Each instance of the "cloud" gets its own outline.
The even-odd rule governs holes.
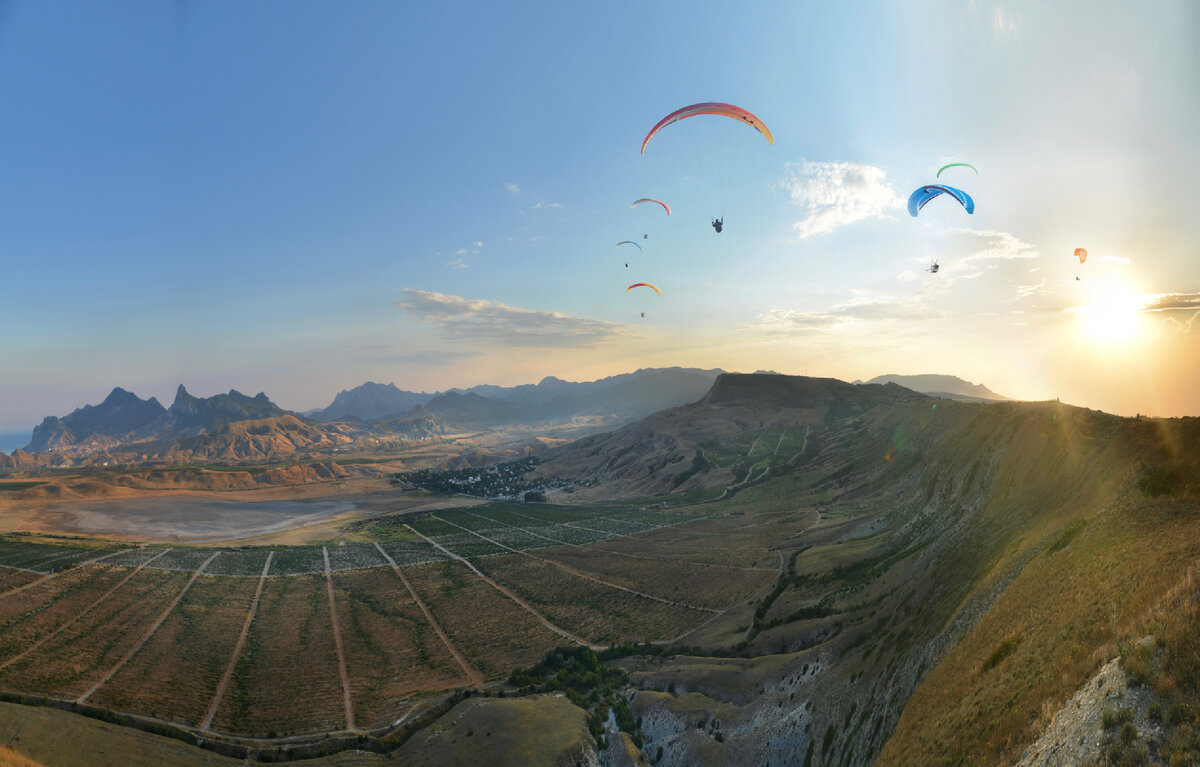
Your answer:
[[[467,268],[467,265],[462,258],[457,258],[450,261],[444,262],[444,264],[447,268],[456,269],[463,269]]]
[[[959,264],[997,260],[1026,259],[1037,258],[1040,254],[1036,247],[1007,232],[988,230],[963,229],[951,230],[947,246],[947,252],[956,253],[968,253],[963,257],[957,257],[953,260]]]
[[[1191,311],[1200,311],[1200,293],[1169,293],[1148,295],[1141,297],[1144,302],[1140,310],[1144,312]]]
[[[902,201],[887,180],[887,172],[878,167],[850,162],[812,162],[803,160],[787,164],[785,176],[777,185],[787,192],[792,202],[806,212],[805,217],[792,225],[800,239],[829,233],[842,226],[865,219],[886,217],[889,210],[901,207]]]
[[[517,196],[521,194],[521,189],[520,185],[516,183],[510,182],[505,185],[506,190],[512,195]]]
[[[436,325],[449,337],[500,346],[557,348],[597,346],[631,334],[629,326],[601,320],[576,317],[553,312],[531,310],[486,300],[475,300],[429,291],[406,289],[402,298],[394,303],[422,323]]]
[[[824,311],[808,312],[780,309],[773,309],[757,316],[757,322],[748,329],[779,333],[798,334],[815,333],[869,323],[879,323],[897,320],[916,320],[935,319],[947,316],[945,311],[929,309],[919,295],[898,298],[864,293]]]

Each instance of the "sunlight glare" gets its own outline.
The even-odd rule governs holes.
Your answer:
[[[1089,283],[1084,287],[1086,303],[1067,309],[1077,317],[1079,333],[1090,342],[1103,345],[1118,345],[1140,340],[1145,335],[1145,322],[1142,311],[1148,299],[1126,283],[1114,282]]]

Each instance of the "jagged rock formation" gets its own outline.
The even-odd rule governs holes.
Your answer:
[[[132,393],[117,387],[98,405],[86,405],[61,418],[48,416],[34,429],[30,443],[24,448],[29,452],[43,452],[75,446],[91,445],[97,447],[115,444],[164,415],[166,411],[154,397],[144,401]]]

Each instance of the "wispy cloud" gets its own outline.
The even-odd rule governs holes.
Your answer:
[[[517,196],[521,194],[521,188],[519,184],[512,182],[510,182],[505,185],[506,190],[512,195]]]
[[[564,206],[560,203],[547,203],[537,202],[532,208],[532,210],[535,210],[551,208],[563,208]]]
[[[784,178],[778,184],[789,196],[792,202],[805,211],[805,217],[792,225],[800,239],[829,233],[842,226],[866,219],[886,217],[887,212],[902,205],[902,200],[887,180],[887,172],[878,167],[852,162],[814,162],[803,160],[787,164]]]
[[[1144,302],[1141,308],[1142,312],[1193,311],[1200,310],[1200,293],[1167,293],[1142,296]]]
[[[935,319],[945,317],[945,312],[928,308],[921,296],[894,297],[876,294],[861,293],[853,298],[824,311],[809,312],[783,309],[773,309],[757,316],[756,321],[749,329],[776,333],[799,334],[817,333],[869,323],[878,323],[896,320],[914,320]]]
[[[465,257],[473,255],[479,255],[483,246],[482,241],[473,241],[469,247],[461,247],[454,250],[451,259],[442,261],[443,265],[452,269],[463,269],[468,268],[469,264]],[[437,256],[443,259],[443,254],[439,252]]]
[[[1039,252],[1035,246],[1022,240],[1011,233],[992,230],[979,230],[963,228],[950,231],[946,246],[948,253],[967,254],[950,260],[959,264],[977,263],[988,261],[1018,259],[1031,259],[1039,257]]]
[[[453,338],[503,346],[556,348],[597,346],[631,334],[629,326],[606,321],[572,316],[558,313],[525,309],[487,300],[475,300],[429,291],[406,289],[402,298],[394,303],[422,323],[434,325]]]

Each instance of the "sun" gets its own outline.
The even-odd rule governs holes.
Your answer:
[[[1098,283],[1081,287],[1086,303],[1067,309],[1076,317],[1080,334],[1092,343],[1110,346],[1129,344],[1142,339],[1146,330],[1143,309],[1147,303],[1146,298],[1128,284],[1114,282]]]

